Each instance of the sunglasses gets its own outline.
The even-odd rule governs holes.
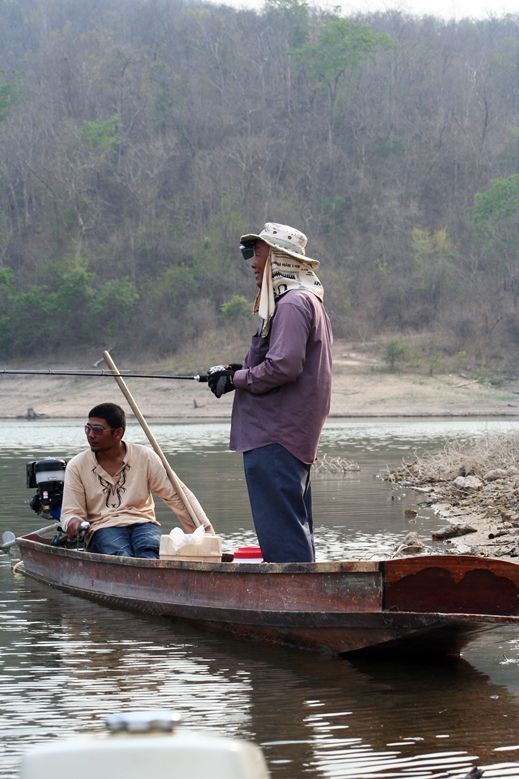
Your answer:
[[[100,437],[106,432],[116,430],[116,428],[105,428],[101,425],[95,425],[85,424],[84,430],[86,434],[92,433],[96,437]]]
[[[245,261],[249,261],[253,259],[255,255],[255,241],[240,244],[240,250]]]

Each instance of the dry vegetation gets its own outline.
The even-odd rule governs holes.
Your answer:
[[[517,60],[519,25],[515,15],[445,22],[430,16],[416,18],[396,10],[344,17],[334,10],[300,0],[267,0],[258,11],[187,0],[80,0],[27,2],[0,2],[0,358],[12,360],[46,357],[114,346],[117,359],[175,360],[183,348],[232,328],[248,332],[254,289],[250,271],[239,258],[238,237],[270,219],[296,225],[309,234],[308,254],[322,261],[319,271],[336,337],[365,341],[387,335],[383,358],[392,371],[407,365],[429,377],[462,371],[472,380],[517,376],[519,284],[519,181]],[[212,351],[222,353],[231,352],[220,341]],[[429,333],[418,345],[415,335]]]
[[[405,463],[387,476],[390,481],[412,487],[427,494],[425,503],[435,509],[439,515],[449,519],[452,527],[443,529],[432,535],[438,540],[442,540],[456,552],[462,552],[513,558],[519,556],[519,432],[506,435],[488,435],[468,445],[463,445],[456,441],[450,442],[440,452],[425,454],[410,463]]]
[[[315,473],[338,474],[343,474],[351,472],[356,472],[360,470],[360,466],[356,463],[340,457],[330,457],[325,454],[317,460],[313,467]]]
[[[496,472],[514,479],[517,477],[517,487],[519,487],[519,433],[513,433],[507,436],[487,435],[468,445],[455,441],[449,442],[440,452],[426,453],[411,463],[404,463],[401,468],[391,474],[392,479],[404,480],[408,483],[424,485],[430,483],[452,482],[458,476],[464,477],[472,475],[484,480],[495,479]]]

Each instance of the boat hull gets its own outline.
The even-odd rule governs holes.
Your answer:
[[[374,647],[404,646],[434,652],[458,651],[473,632],[501,624],[519,623],[519,565],[476,557],[424,556],[388,561],[346,561],[323,563],[248,564],[228,562],[208,563],[114,557],[55,547],[34,534],[18,539],[25,574],[69,593],[91,599],[110,606],[155,615],[188,620],[204,627],[250,638],[314,650],[346,653]]]

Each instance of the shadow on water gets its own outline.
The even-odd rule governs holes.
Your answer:
[[[3,622],[0,703],[3,714],[1,776],[10,777],[20,756],[31,744],[78,732],[100,729],[106,716],[115,711],[152,708],[180,711],[186,726],[224,735],[250,739],[262,746],[273,778],[326,777],[462,777],[473,765],[486,766],[485,776],[498,776],[499,747],[518,745],[519,699],[462,659],[448,659],[435,663],[379,657],[375,660],[357,655],[352,660],[263,645],[207,633],[185,623],[119,612],[54,590],[16,574],[7,619]],[[519,768],[509,766],[506,776],[519,776]]]

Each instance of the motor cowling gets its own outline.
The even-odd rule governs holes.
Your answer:
[[[30,502],[31,509],[37,513],[59,519],[61,512],[61,507],[63,495],[64,478],[66,463],[64,459],[47,457],[41,460],[31,461],[26,464],[27,476],[27,487],[38,489]]]

